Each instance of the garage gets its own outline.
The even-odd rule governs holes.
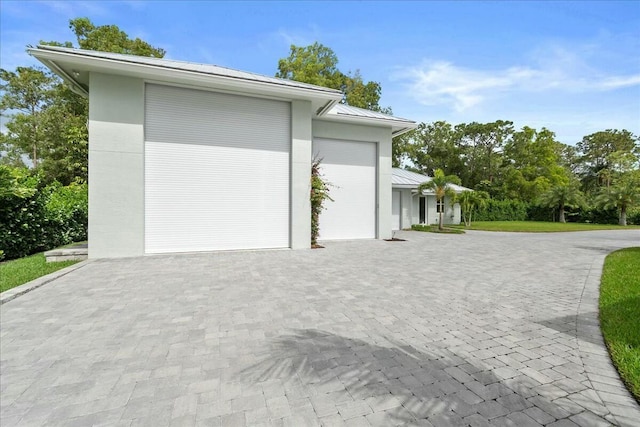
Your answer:
[[[327,240],[376,238],[376,191],[377,144],[369,142],[347,141],[324,139],[315,139],[313,143],[313,153],[317,158],[322,159],[321,170],[324,177],[331,185],[330,190],[330,195],[333,200],[325,203],[326,209],[320,214],[320,240]]]
[[[291,142],[290,103],[279,101],[148,83],[145,89],[145,170],[145,253],[157,253],[267,248],[284,248],[290,246],[290,148]]]
[[[88,236],[88,255],[91,259],[130,257],[154,254],[257,249],[310,249],[312,232],[310,190],[311,168],[314,155],[323,158],[322,171],[332,185],[330,201],[320,217],[320,240],[391,238],[392,218],[392,138],[417,127],[414,121],[342,104],[343,93],[338,90],[214,65],[44,45],[28,49],[30,53],[63,79],[71,90],[89,99]]]

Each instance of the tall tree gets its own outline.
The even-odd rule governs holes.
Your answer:
[[[69,21],[69,27],[76,36],[78,47],[82,49],[125,54],[162,58],[166,53],[164,49],[155,47],[144,41],[139,38],[132,39],[116,25],[105,25],[97,26],[88,18],[83,17],[73,19]],[[69,47],[73,47],[73,43],[69,42],[62,43],[54,41],[52,42],[41,42],[41,44],[45,44]]]
[[[626,130],[615,130],[610,129],[585,136],[576,146],[581,154],[579,160],[581,166],[579,172],[581,176],[583,187],[586,191],[596,192],[599,187],[610,185],[615,176],[625,172],[620,169],[630,166],[637,168],[640,161],[640,139],[632,133]]]
[[[603,208],[617,208],[619,215],[619,225],[627,226],[627,212],[629,208],[640,205],[640,171],[635,171],[629,173],[624,176],[614,185],[610,187],[603,188],[596,200]]]
[[[433,191],[437,201],[441,206],[444,206],[445,197],[453,199],[457,196],[451,184],[460,184],[460,179],[454,175],[446,175],[442,169],[436,169],[432,179],[423,183],[418,186],[418,193],[422,193],[424,191]],[[444,209],[440,209],[439,216],[439,230],[443,230],[443,221]]]
[[[555,134],[544,128],[539,131],[525,126],[519,131],[514,132],[512,138],[504,146],[501,175],[501,195],[507,198],[525,201],[534,201],[551,188],[560,185],[568,184],[571,176],[569,169],[564,166],[563,153],[565,149],[563,145],[555,140]]]
[[[475,188],[477,184],[483,181],[487,181],[493,185],[501,160],[501,152],[504,144],[510,139],[513,132],[513,123],[509,121],[498,120],[498,121],[487,123],[479,123],[475,122],[456,126],[456,129],[462,134],[461,144],[466,160],[466,164],[465,173],[462,178],[465,185]]]
[[[462,176],[465,170],[465,165],[460,144],[460,132],[448,123],[443,121],[438,121],[430,124],[421,123],[413,134],[409,135],[410,142],[406,147],[409,159],[413,164],[415,169],[429,176],[433,176],[437,169],[441,169],[447,174]]]
[[[1,107],[3,113],[10,117],[0,138],[0,149],[7,153],[0,161],[2,163],[18,164],[21,155],[26,155],[47,181],[57,180],[64,184],[74,181],[85,181],[87,177],[88,135],[87,127],[88,113],[88,103],[86,99],[74,93],[57,77],[51,73],[30,67],[18,67],[15,72],[0,70],[0,77],[3,81]],[[96,26],[87,18],[71,19],[69,27],[75,34],[79,48],[137,55],[160,57],[164,56],[164,50],[154,47],[138,38],[132,39],[115,25]],[[51,45],[73,47],[73,43],[68,42],[40,42]]]
[[[584,204],[583,196],[576,181],[568,184],[554,186],[541,196],[541,205],[560,210],[559,211],[559,222],[565,223],[565,209],[568,207],[576,207]]]
[[[338,57],[332,49],[317,42],[306,47],[291,45],[289,56],[278,61],[278,70],[275,75],[277,77],[326,87],[343,91],[343,103],[357,107],[391,114],[390,108],[383,108],[379,106],[379,102],[381,94],[381,85],[375,81],[365,82],[359,70],[354,73],[344,73],[338,69]]]
[[[0,85],[3,95],[0,101],[0,112],[10,118],[6,125],[7,130],[3,137],[3,142],[8,150],[16,150],[29,155],[34,167],[38,167],[46,137],[45,126],[45,111],[52,103],[54,88],[58,81],[52,74],[43,70],[31,67],[18,67],[14,73],[0,68],[0,80],[4,83]]]

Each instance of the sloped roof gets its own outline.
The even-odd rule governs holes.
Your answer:
[[[197,86],[252,95],[311,101],[314,111],[327,111],[342,99],[342,94],[339,90],[227,68],[218,66],[166,59],[53,46],[41,45],[27,49],[29,53],[65,80],[74,91],[87,96],[89,91],[89,73],[94,72],[140,78],[148,81],[165,82],[173,84]]]
[[[300,88],[329,93],[341,96],[341,92],[337,90],[315,85],[308,84],[295,81],[266,76],[258,74],[215,65],[190,62],[163,58],[149,57],[89,50],[43,45],[39,45],[36,50],[52,51],[101,59],[106,59],[134,64],[142,64],[157,67],[187,71],[216,76],[220,76],[243,80],[259,82],[268,84]]]
[[[65,80],[73,90],[86,96],[89,91],[89,72],[98,72],[140,78],[152,81],[165,81],[171,83],[206,87],[214,89],[285,99],[311,101],[316,118],[344,122],[390,127],[394,136],[415,128],[417,124],[413,121],[345,105],[338,104],[342,98],[342,92],[334,89],[213,65],[165,59],[44,45],[29,48],[28,52]]]
[[[414,121],[389,115],[379,112],[364,109],[343,104],[336,104],[331,108],[327,114],[327,118],[331,118],[331,115],[343,120],[365,121],[372,124],[381,124],[391,125],[393,136],[399,135],[417,127],[417,123]]]
[[[392,168],[392,187],[416,189],[420,184],[431,180],[432,178],[428,176],[399,168]],[[461,186],[453,184],[450,184],[451,188],[456,192],[471,191],[471,189]]]

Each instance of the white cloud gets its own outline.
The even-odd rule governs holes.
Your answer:
[[[420,64],[407,67],[394,73],[391,79],[405,83],[406,94],[425,106],[442,105],[452,107],[455,111],[462,112],[496,98],[506,95],[515,96],[526,93],[540,93],[548,91],[571,93],[583,93],[612,90],[640,85],[640,73],[627,75],[608,75],[589,66],[579,55],[560,48],[534,54],[532,60],[533,64],[517,65],[508,68],[491,70],[462,67],[443,60],[429,61],[425,60]]]

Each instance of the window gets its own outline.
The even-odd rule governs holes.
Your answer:
[[[445,212],[444,205],[444,201],[442,198],[441,200],[437,200],[436,205],[436,209],[437,213],[443,213]]]
[[[419,223],[421,224],[425,224],[426,222],[426,198],[424,197],[420,197],[419,200]]]

